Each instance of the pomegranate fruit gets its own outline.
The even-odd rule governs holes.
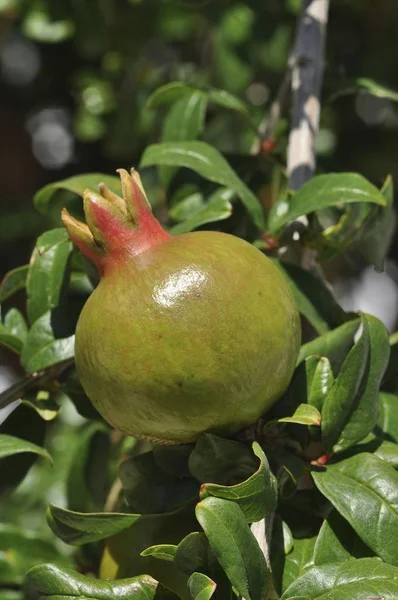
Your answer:
[[[84,390],[104,419],[121,432],[161,443],[193,443],[203,431],[229,435],[255,422],[284,392],[293,373],[300,344],[300,322],[295,300],[282,274],[260,251],[242,239],[220,232],[202,231],[171,237],[153,215],[137,172],[120,170],[123,199],[101,184],[100,195],[88,190],[84,194],[84,208],[87,224],[82,223],[63,211],[62,217],[70,237],[80,250],[96,264],[102,279],[83,308],[77,325],[75,349],[77,370]]]

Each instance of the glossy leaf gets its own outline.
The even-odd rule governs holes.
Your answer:
[[[138,514],[116,513],[83,513],[72,511],[52,505],[51,504],[47,510],[47,521],[54,534],[68,544],[80,545],[108,538],[133,525],[142,516]]]
[[[189,461],[189,469],[193,476],[201,483],[215,483],[225,485],[232,485],[246,479],[258,470],[258,460],[250,448],[236,441],[222,438],[212,434],[203,434],[198,440],[195,447],[190,456]]]
[[[334,563],[311,568],[292,584],[282,596],[280,600],[313,600],[317,599],[328,600],[394,600],[398,593],[398,569],[389,565],[384,564],[375,558],[365,558],[341,563]]]
[[[39,190],[34,197],[34,205],[39,212],[46,213],[50,202],[53,196],[60,190],[65,190],[83,197],[83,192],[88,188],[98,192],[98,187],[99,183],[103,182],[113,191],[119,195],[121,192],[120,178],[116,176],[112,176],[99,173],[89,173],[71,177],[67,179],[49,184]]]
[[[210,547],[209,542],[206,536],[203,532],[192,532],[182,539],[177,548],[175,555],[175,562],[177,567],[183,572],[189,575],[197,571],[208,573],[210,572],[215,559],[214,555]]]
[[[373,430],[377,419],[379,395],[379,387],[387,365],[390,351],[388,333],[383,324],[377,319],[369,315],[362,315],[363,333],[348,355],[336,380],[327,397],[322,411],[323,423],[322,433],[327,449],[331,449],[336,444],[334,451],[340,451],[346,449],[363,439]]]
[[[33,323],[46,312],[53,309],[58,305],[65,278],[65,272],[67,267],[69,256],[72,250],[72,245],[64,228],[58,228],[46,232],[38,238],[32,257],[28,276],[26,284],[28,297],[27,306],[29,321]]]
[[[28,585],[34,589],[38,598],[82,598],[89,598],[99,600],[136,600],[178,600],[178,597],[172,591],[165,588],[150,576],[144,575],[127,579],[108,581],[91,578],[69,569],[63,569],[51,564],[35,567],[28,572],[27,577]]]
[[[285,225],[303,215],[333,206],[341,206],[348,203],[357,202],[373,203],[382,206],[386,206],[386,201],[381,191],[359,174],[355,173],[332,173],[324,175],[318,175],[305,184],[296,192],[280,200],[273,206],[269,216],[268,224],[270,233],[275,234]]]
[[[236,96],[225,90],[212,88],[208,91],[208,95],[209,101],[214,103],[227,109],[238,113],[245,117],[250,119],[250,113],[248,105],[244,103],[241,99]]]
[[[396,219],[393,207],[394,194],[393,181],[390,175],[386,180],[381,191],[385,198],[387,203],[385,207],[381,207],[377,206],[372,208],[373,213],[365,224],[360,233],[360,239],[357,245],[357,248],[368,262],[373,265],[381,272],[384,268],[384,261],[391,243],[396,225]]]
[[[300,404],[293,415],[290,417],[286,417],[278,419],[278,422],[283,423],[294,423],[298,424],[312,426],[319,426],[321,423],[321,415],[317,408],[308,404]]]
[[[175,235],[189,232],[205,224],[227,219],[232,213],[232,205],[230,201],[234,194],[235,193],[227,188],[220,188],[210,197],[207,203],[203,203],[203,205],[184,221],[170,228],[170,232]]]
[[[268,588],[268,572],[264,556],[245,519],[241,510],[235,503],[217,498],[206,498],[196,506],[196,515],[209,540],[210,545],[218,560],[228,577],[232,585],[245,600],[261,600],[266,596]]]
[[[321,280],[313,275],[308,271],[296,265],[279,261],[273,261],[276,266],[280,269],[289,282],[299,308],[300,312],[309,322],[314,328],[318,334],[322,334],[339,326],[347,320],[347,316],[334,298],[332,293]]]
[[[336,510],[332,511],[322,525],[315,543],[314,554],[314,564],[317,566],[329,563],[342,562],[353,559],[358,558],[368,557],[373,555],[372,551],[366,546],[347,522]]]
[[[28,334],[21,356],[21,361],[27,372],[31,373],[69,359],[74,356],[74,336],[61,339],[55,339],[51,325],[51,313],[47,312],[35,321]]]
[[[178,142],[188,140],[195,140],[200,135],[203,130],[207,104],[207,96],[199,90],[195,90],[190,93],[185,94],[171,106],[167,115],[163,122],[163,127],[161,139],[163,143],[172,142]],[[177,168],[164,165],[160,165],[159,170],[160,178],[163,185],[167,188]]]
[[[141,161],[141,167],[156,165],[164,165],[190,168],[205,178],[235,191],[246,207],[254,222],[261,230],[264,226],[264,218],[262,208],[257,198],[238,176],[216,149],[203,142],[194,141],[176,143],[172,142],[149,146],[145,151]]]
[[[334,99],[341,96],[355,94],[363,92],[366,92],[374,96],[381,98],[385,98],[394,102],[398,102],[398,92],[375,81],[369,78],[360,77],[343,83],[337,91],[333,93],[332,99]]]
[[[362,330],[361,335],[349,352],[342,366],[339,374],[325,400],[322,410],[322,438],[327,450],[330,451],[333,447],[341,438],[343,430],[353,406],[354,400],[358,393],[361,382],[364,375],[368,359],[370,344],[369,324],[367,319],[361,317]]]
[[[321,492],[333,505],[336,509],[349,523],[366,545],[387,563],[398,565],[398,503],[396,491],[398,484],[398,473],[389,465],[380,459],[368,453],[361,453],[337,464],[329,466],[324,471],[313,471],[313,478],[316,485]]]
[[[11,308],[5,316],[4,321],[4,326],[12,335],[16,337],[20,340],[22,344],[25,342],[28,330],[26,322],[24,317],[20,311],[15,308]]]
[[[0,434],[0,459],[4,459],[4,458],[18,454],[25,453],[31,453],[36,454],[48,460],[52,463],[52,459],[48,452],[43,448],[35,444],[30,442],[10,435],[4,434]]]
[[[195,572],[190,577],[188,581],[188,587],[190,595],[191,600],[210,600],[217,587],[216,583],[211,579],[205,575],[201,573]]]
[[[13,295],[20,290],[24,289],[29,269],[29,265],[24,265],[8,272],[4,277],[0,285],[0,303],[4,302],[7,299]]]
[[[305,360],[305,364],[307,379],[307,399],[308,403],[321,411],[325,400],[333,384],[334,379],[333,374],[329,360],[325,357],[310,356]]]
[[[382,392],[379,396],[379,410],[376,428],[376,432],[387,439],[398,443],[398,396]]]
[[[5,347],[18,354],[22,351],[23,344],[19,337],[13,334],[0,323],[0,345]]]
[[[186,95],[190,95],[198,90],[198,88],[189,85],[183,82],[176,81],[164,85],[156,89],[147,100],[146,106],[149,110],[164,105],[171,104],[175,102]]]
[[[148,556],[152,556],[155,558],[169,562],[173,562],[174,560],[177,549],[177,545],[167,544],[163,544],[161,545],[157,545],[149,547],[142,552],[141,551],[141,556],[145,557]]]
[[[333,373],[337,374],[340,370],[343,363],[348,353],[354,342],[354,337],[359,327],[360,323],[360,319],[354,319],[333,330],[301,346],[297,365],[307,358],[313,355],[327,357],[330,363]]]
[[[251,523],[258,521],[275,511],[277,502],[277,482],[269,466],[268,461],[263,451],[258,443],[254,442],[253,447],[253,451],[260,460],[260,465],[255,473],[241,483],[231,486],[227,486],[209,483],[203,484],[200,489],[200,498],[204,499],[210,496],[232,501],[239,506],[247,521]]]
[[[313,565],[314,550],[316,537],[309,538],[295,539],[293,541],[293,549],[285,557],[281,575],[278,575],[280,579],[276,581],[277,588],[282,592],[286,589]]]

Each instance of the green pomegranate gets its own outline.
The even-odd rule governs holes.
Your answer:
[[[63,220],[71,238],[83,253],[95,263],[101,276],[101,281],[84,306],[77,325],[75,350],[77,370],[84,389],[96,408],[113,427],[127,434],[163,443],[193,443],[203,431],[227,436],[255,422],[284,392],[293,373],[300,343],[300,324],[298,310],[287,283],[273,263],[254,247],[241,239],[224,233],[204,231],[171,237],[153,216],[138,174],[120,170],[123,199],[101,184],[100,195],[88,190],[84,194],[84,207],[87,225],[78,221],[63,210]]]

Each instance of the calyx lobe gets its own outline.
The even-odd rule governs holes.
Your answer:
[[[103,183],[99,184],[100,195],[90,190],[85,190],[83,195],[86,224],[72,217],[65,208],[62,212],[62,220],[68,232],[69,236],[83,254],[95,263],[101,275],[105,274],[111,267],[139,254],[154,246],[167,241],[170,237],[153,215],[138,173],[133,168],[130,175],[124,168],[117,170],[121,178],[122,197],[118,196]]]

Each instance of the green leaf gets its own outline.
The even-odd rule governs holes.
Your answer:
[[[23,344],[26,339],[28,330],[26,322],[24,317],[20,311],[15,308],[11,308],[7,313],[4,319],[4,325],[7,330],[14,336],[18,338]]]
[[[141,518],[141,515],[137,514],[118,513],[114,512],[110,513],[105,512],[101,513],[83,513],[72,511],[52,505],[47,508],[47,522],[53,533],[65,542],[69,544],[80,545],[105,539],[118,533],[128,528]]]
[[[287,589],[290,585],[313,565],[313,560],[316,537],[309,538],[295,539],[293,541],[293,550],[288,553],[285,558],[282,572],[276,579],[276,587],[282,592]]]
[[[394,102],[398,102],[398,92],[379,83],[369,78],[365,78],[361,77],[343,82],[340,87],[332,96],[332,101],[340,96],[356,94],[363,92],[366,92],[374,96],[381,98],[385,98]]]
[[[48,460],[52,463],[52,459],[48,452],[43,448],[31,442],[6,434],[0,434],[0,459],[1,459],[18,454],[25,453],[32,453],[40,456]]]
[[[386,207],[381,207],[377,206],[372,208],[373,214],[367,221],[360,232],[360,239],[356,247],[369,264],[373,265],[381,272],[384,268],[384,261],[392,240],[396,225],[396,221],[395,212],[393,207],[394,193],[392,176],[388,176],[381,190],[386,200]]]
[[[219,105],[227,109],[231,110],[240,114],[246,118],[251,119],[250,111],[248,105],[239,98],[231,93],[224,90],[212,88],[208,92],[208,97],[209,101]]]
[[[267,597],[268,585],[268,572],[264,556],[245,519],[241,510],[235,503],[217,498],[206,498],[196,506],[196,515],[209,540],[210,545],[218,560],[228,577],[232,585],[245,600],[262,600]]]
[[[192,600],[210,600],[217,587],[216,583],[211,579],[205,575],[201,573],[195,572],[190,577],[188,581],[188,587],[191,599]]]
[[[246,446],[236,441],[218,437],[212,434],[203,434],[198,440],[195,447],[190,456],[189,461],[189,469],[193,476],[201,483],[215,483],[225,485],[231,485],[245,480],[258,470],[258,461],[252,451]]]
[[[177,551],[177,546],[172,544],[160,544],[162,545],[157,545],[149,547],[142,552],[141,551],[141,556],[145,557],[148,556],[152,556],[155,558],[169,562],[173,562]]]
[[[329,564],[319,567],[314,567],[310,569],[290,585],[280,600],[313,600],[317,599],[328,600],[392,600],[398,596],[398,569],[389,565],[383,564],[380,560],[373,558],[366,558],[340,563]]]
[[[46,232],[38,238],[32,257],[28,276],[26,284],[28,297],[27,306],[29,321],[33,323],[46,312],[54,308],[58,305],[61,293],[65,280],[69,256],[72,250],[72,245],[64,228],[58,228]]]
[[[321,423],[321,415],[317,408],[308,404],[300,404],[293,415],[290,417],[286,417],[278,419],[278,422],[287,423],[293,423],[311,426],[319,426]]]
[[[348,353],[354,342],[354,337],[360,325],[360,319],[354,319],[337,328],[305,344],[301,347],[297,363],[298,365],[307,358],[314,355],[328,358],[333,372],[338,373]]]
[[[200,498],[204,499],[210,496],[232,501],[238,505],[247,521],[251,523],[258,521],[275,511],[277,503],[277,482],[269,466],[268,461],[258,442],[253,442],[253,451],[260,460],[260,465],[255,473],[241,483],[231,486],[226,486],[209,483],[203,484],[200,489]]]
[[[31,373],[45,368],[74,357],[74,336],[61,339],[55,339],[51,325],[51,313],[47,312],[41,317],[35,321],[28,334],[21,356],[21,361],[27,372]]]
[[[203,532],[192,532],[185,537],[178,545],[175,555],[175,563],[178,569],[189,575],[197,571],[205,572],[209,573],[212,569],[212,563],[217,562],[213,553],[210,547],[209,542],[206,536]]]
[[[172,105],[163,123],[163,129],[161,138],[162,142],[176,142],[188,140],[193,140],[200,136],[203,130],[207,104],[207,96],[199,90],[196,90],[184,95]],[[176,170],[174,167],[162,165],[159,168],[160,179],[163,185],[167,188]]]
[[[120,466],[120,476],[127,501],[130,507],[134,512],[145,513],[161,513],[170,511],[198,497],[199,485],[193,478],[176,477],[165,472],[158,466],[152,452],[147,452],[123,461]]]
[[[5,347],[18,354],[21,352],[23,345],[22,341],[18,337],[14,335],[9,331],[0,323],[0,345]]]
[[[338,450],[343,450],[353,445],[367,436],[373,429],[377,421],[379,397],[379,388],[388,363],[390,353],[389,338],[388,332],[383,324],[376,318],[370,315],[363,315],[368,322],[369,328],[369,340],[370,344],[367,368],[358,394],[354,401],[348,420],[342,432],[342,440],[338,445]]]
[[[189,458],[193,449],[193,445],[189,444],[180,444],[178,445],[154,445],[152,452],[156,463],[164,472],[176,477],[190,477],[191,475],[188,465]]]
[[[336,464],[328,466],[324,471],[314,471],[312,475],[315,483],[319,490],[333,505],[336,509],[349,523],[365,544],[387,563],[398,565],[398,503],[396,491],[398,484],[398,473],[390,465],[378,458],[368,453],[361,453]]]
[[[36,411],[39,416],[45,421],[52,421],[59,413],[61,409],[60,405],[56,402],[56,395],[52,395],[46,390],[33,390],[30,392],[23,393],[22,403],[25,405]]]
[[[296,265],[290,263],[286,263],[274,260],[274,264],[280,269],[289,282],[299,308],[300,312],[314,328],[318,334],[323,334],[332,329],[336,328],[347,320],[347,315],[336,301],[332,293],[321,280],[313,275],[308,271]]]
[[[194,141],[177,143],[173,142],[149,146],[145,151],[141,161],[141,167],[156,165],[164,165],[190,168],[205,178],[235,191],[246,207],[257,227],[263,230],[265,223],[262,208],[257,198],[246,185],[237,175],[217,150],[204,142]]]
[[[368,557],[373,555],[372,551],[366,546],[347,522],[336,510],[332,511],[322,525],[315,543],[314,554],[314,564],[317,566],[329,563],[342,562],[358,558]]]
[[[398,396],[382,392],[379,396],[379,410],[376,428],[376,433],[381,435],[387,439],[398,443]]]
[[[349,352],[336,379],[325,400],[322,410],[322,437],[326,450],[330,451],[340,439],[359,389],[364,374],[368,359],[370,345],[369,324],[367,319],[362,316],[361,319],[362,331],[359,338]]]
[[[359,174],[355,173],[332,173],[325,175],[318,175],[305,184],[296,192],[278,201],[272,208],[269,215],[269,231],[273,234],[277,233],[283,226],[303,215],[333,206],[341,206],[345,204],[354,202],[373,203],[382,206],[386,206],[386,200],[381,191]]]
[[[89,173],[76,176],[60,181],[49,184],[39,190],[35,195],[33,200],[35,208],[40,212],[44,214],[47,212],[49,204],[55,194],[60,190],[65,190],[76,194],[82,197],[85,190],[89,188],[97,192],[99,183],[104,183],[113,191],[117,194],[121,194],[120,177],[107,175],[99,173]]]
[[[321,412],[325,400],[333,384],[334,379],[333,374],[329,360],[325,357],[309,356],[304,362],[306,371],[307,387],[307,402],[316,408]]]
[[[29,269],[29,265],[24,265],[8,272],[4,277],[0,285],[0,304],[6,300],[20,290],[24,289]]]
[[[365,438],[374,429],[377,419],[380,383],[388,364],[390,350],[388,332],[382,323],[377,319],[369,315],[362,315],[363,333],[348,355],[335,382],[326,398],[322,412],[323,421],[322,432],[324,441],[328,450],[334,446],[334,451],[344,450]]]
[[[27,573],[27,584],[35,591],[37,598],[70,599],[80,598],[83,600],[88,598],[98,600],[135,600],[173,600],[178,600],[178,596],[147,575],[142,575],[128,579],[104,581],[88,577],[69,569],[63,569],[51,564],[36,566]]]
[[[205,224],[226,219],[232,214],[232,206],[230,200],[234,196],[234,192],[227,188],[221,188],[213,193],[206,204],[203,204],[199,209],[195,211],[184,221],[172,227],[169,231],[174,235],[176,235],[189,232]]]
[[[167,104],[171,104],[175,102],[186,95],[189,95],[198,91],[198,88],[185,83],[176,81],[164,85],[155,90],[150,96],[146,103],[146,108],[151,109]]]

